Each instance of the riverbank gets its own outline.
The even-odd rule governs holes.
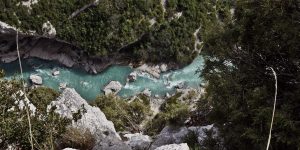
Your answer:
[[[23,64],[24,76],[29,85],[29,76],[33,74],[40,76],[43,80],[43,85],[58,90],[61,83],[66,83],[67,87],[71,87],[76,89],[85,99],[89,100],[93,100],[98,94],[103,94],[102,89],[111,81],[116,81],[120,82],[123,86],[121,90],[118,94],[123,97],[129,97],[148,89],[150,90],[152,96],[157,96],[164,97],[167,93],[171,94],[175,91],[175,87],[179,84],[184,83],[186,87],[192,87],[197,88],[201,82],[201,80],[195,72],[199,67],[201,68],[203,64],[203,60],[201,57],[197,57],[191,64],[181,69],[161,73],[159,78],[155,78],[151,75],[147,73],[139,71],[128,66],[114,65],[111,66],[104,71],[95,75],[86,73],[86,72],[78,68],[69,68],[62,65],[56,62],[37,59],[27,59],[23,60]],[[0,68],[4,69],[6,73],[6,78],[12,78],[19,75],[19,70],[17,61],[8,64],[0,63]],[[133,82],[127,82],[128,75],[133,72],[137,72],[137,79]],[[59,75],[55,76],[52,74],[54,70],[60,72]]]
[[[115,65],[129,65],[135,68],[143,68],[147,72],[156,77],[158,77],[157,73],[162,71],[156,71],[155,66],[167,66],[163,71],[178,69],[183,67],[186,65],[173,62],[166,62],[164,59],[156,64],[139,61],[133,59],[130,52],[124,52],[121,47],[122,52],[117,52],[109,54],[110,55],[100,57],[88,55],[84,50],[79,48],[75,46],[71,43],[57,39],[51,36],[42,36],[35,33],[26,33],[20,32],[18,41],[19,43],[19,48],[21,57],[25,59],[28,58],[37,58],[50,61],[55,61],[67,67],[71,68],[73,67],[82,69],[89,73],[96,74],[100,73],[106,69],[110,66]],[[0,22],[0,61],[4,63],[10,63],[17,60],[16,41],[16,28],[13,27],[3,22]]]

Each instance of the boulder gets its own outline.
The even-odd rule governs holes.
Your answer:
[[[145,90],[141,93],[149,97],[151,97],[151,91],[147,88],[145,89],[143,89]]]
[[[60,83],[59,85],[59,89],[65,89],[67,87],[67,83]]]
[[[42,27],[43,35],[50,37],[55,37],[56,35],[56,30],[52,24],[48,21],[44,23],[43,23]]]
[[[70,88],[66,88],[59,97],[48,106],[48,111],[55,106],[55,112],[59,114],[63,117],[66,117],[72,119],[74,113],[81,112],[81,118],[77,120],[78,121],[73,120],[71,126],[74,128],[86,129],[90,131],[94,137],[96,142],[94,149],[95,150],[101,149],[110,150],[118,149],[123,150],[130,150],[130,147],[126,143],[122,142],[120,136],[116,131],[112,122],[108,120],[105,115],[98,107],[94,107],[88,104],[87,101],[82,98],[75,90]]]
[[[124,137],[125,137],[129,140],[126,143],[134,150],[143,150],[148,149],[152,141],[152,140],[148,135],[144,135],[140,133],[137,133],[133,134],[125,134]]]
[[[43,81],[42,82],[42,77],[41,77],[37,75],[32,75],[34,74],[30,75],[30,79],[33,84],[36,85],[42,85]]]
[[[139,71],[144,72],[145,72],[151,75],[156,78],[159,78],[160,76],[160,72],[161,74],[159,66],[150,66],[146,64],[144,64],[136,69]]]
[[[137,78],[137,73],[135,72],[133,72],[128,75],[128,79],[126,79],[130,82],[134,82]]]
[[[155,149],[156,150],[189,150],[189,148],[187,144],[188,143],[182,143],[180,144],[172,144],[161,146]]]
[[[155,141],[152,144],[150,148],[150,150],[153,150],[161,146],[171,144],[178,144],[182,143],[184,139],[189,132],[187,127],[179,127],[181,128],[176,127],[166,126],[160,133],[157,137]]]
[[[197,137],[197,140],[199,144],[202,144],[203,141],[207,135],[205,133],[206,130],[208,130],[212,129],[214,132],[213,137],[217,137],[218,135],[218,130],[211,125],[206,125],[208,126],[193,126],[186,128],[188,127],[176,127],[166,126],[160,133],[152,144],[150,148],[150,150],[156,150],[158,147],[169,144],[178,144],[183,143],[187,135],[191,132],[192,132],[196,133]]]
[[[175,86],[176,89],[183,89],[185,86],[185,82],[181,82],[176,85]]]
[[[53,70],[52,75],[54,76],[58,76],[60,73],[60,71],[58,70]]]
[[[166,64],[161,64],[160,67],[161,72],[166,72],[167,70],[168,69]]]
[[[107,95],[112,93],[113,94],[117,94],[122,88],[122,86],[120,82],[116,81],[111,81],[110,83],[105,86],[103,90],[106,96]]]

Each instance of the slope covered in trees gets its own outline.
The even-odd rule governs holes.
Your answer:
[[[219,1],[177,0],[167,0],[164,5],[158,0],[100,0],[98,5],[91,5],[73,17],[69,16],[78,10],[94,1],[86,0],[82,1],[74,0],[40,0],[29,7],[22,5],[22,0],[0,0],[0,20],[17,27],[24,31],[36,31],[39,35],[43,34],[42,27],[45,22],[49,21],[55,28],[57,33],[56,38],[72,43],[82,49],[91,56],[105,56],[117,53],[125,53],[129,54],[131,60],[138,61],[159,62],[163,61],[170,62],[176,62],[180,64],[186,64],[192,61],[195,57],[197,53],[195,50],[195,39],[194,32],[199,29],[202,23],[206,23],[208,19],[215,18],[214,14],[219,9],[223,9]]]
[[[233,18],[225,24],[213,27],[214,32],[207,32],[212,30],[207,28],[204,50],[204,55],[206,59],[205,66],[202,75],[207,81],[206,90],[206,95],[203,101],[212,105],[209,115],[209,120],[217,125],[220,130],[220,136],[224,139],[223,143],[226,148],[231,150],[238,149],[266,149],[273,106],[275,87],[274,88],[275,81],[270,67],[274,68],[278,79],[278,90],[276,110],[273,127],[271,143],[270,149],[299,149],[300,133],[300,97],[300,69],[299,65],[300,61],[300,10],[299,1],[295,0],[282,0],[274,1],[262,0],[260,1],[237,1],[235,5],[235,14]]]

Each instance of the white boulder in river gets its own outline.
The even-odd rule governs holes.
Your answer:
[[[135,72],[133,72],[129,74],[128,77],[128,81],[130,82],[134,82],[137,78],[137,73]]]
[[[156,150],[189,150],[189,148],[187,144],[188,143],[182,143],[180,144],[171,144],[162,146],[155,149]]]
[[[43,81],[42,82],[42,77],[41,77],[37,75],[32,74],[31,76],[30,74],[30,79],[33,84],[38,85],[42,85]]]
[[[122,88],[122,84],[120,82],[116,81],[111,81],[110,83],[105,86],[103,90],[106,96],[107,95],[112,93],[113,94],[117,94]]]
[[[94,137],[96,141],[96,145],[94,146],[93,150],[105,149],[106,150],[129,150],[131,149],[128,145],[121,141],[121,139],[119,135],[116,131],[112,122],[108,120],[105,115],[98,107],[94,107],[88,104],[75,90],[70,88],[66,88],[59,97],[48,106],[48,111],[53,106],[57,107],[56,108],[55,112],[59,114],[64,117],[72,119],[73,118],[73,114],[78,112],[78,110],[83,110],[81,111],[82,117],[76,121],[74,119],[71,126],[75,128],[86,129],[90,131]]]

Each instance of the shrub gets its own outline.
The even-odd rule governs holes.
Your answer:
[[[163,104],[162,105],[160,109],[161,110],[152,120],[148,121],[145,127],[144,131],[149,135],[154,135],[160,132],[166,125],[177,126],[182,126],[189,116],[190,112],[188,105],[178,100],[178,97],[180,97],[181,93],[176,93],[175,95],[167,99],[165,103]]]
[[[138,98],[130,102],[124,99],[122,99],[113,95],[109,95],[107,96],[98,96],[94,102],[92,102],[92,105],[99,107],[103,112],[109,120],[110,120],[114,123],[116,130],[121,131],[139,131],[140,129],[139,125],[141,124],[143,120],[145,120],[148,115],[151,115],[150,105],[149,104],[149,100],[148,100],[144,98],[143,100]]]
[[[69,127],[65,133],[64,133],[59,141],[59,148],[64,148],[71,147],[76,149],[85,150],[92,150],[95,145],[96,140],[89,130],[70,127],[70,129]]]

